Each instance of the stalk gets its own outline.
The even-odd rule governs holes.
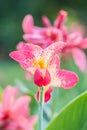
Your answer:
[[[42,86],[40,89],[40,95],[39,108],[39,115],[38,126],[38,130],[43,130],[43,111],[44,99],[44,88]]]

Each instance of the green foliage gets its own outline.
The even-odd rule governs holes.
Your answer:
[[[58,115],[58,117],[57,115],[55,119],[54,117],[54,119],[48,126],[46,130],[55,130],[53,129],[58,130],[87,130],[87,91],[85,92],[72,101],[69,105],[66,105],[68,106],[64,108]]]

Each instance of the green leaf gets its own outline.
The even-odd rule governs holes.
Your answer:
[[[61,111],[56,118],[53,119],[53,120],[49,125],[46,130],[87,130],[87,91],[85,92],[76,98]]]

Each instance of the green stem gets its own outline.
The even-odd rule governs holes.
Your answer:
[[[39,108],[39,115],[38,126],[38,130],[43,130],[43,110],[44,98],[44,94],[43,89],[45,88],[41,87],[40,90],[40,95]]]

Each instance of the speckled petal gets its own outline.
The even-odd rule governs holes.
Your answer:
[[[60,59],[58,55],[56,55],[53,57],[52,58],[50,61],[49,68],[51,72],[53,70],[55,74],[55,70],[56,72],[60,67]]]
[[[33,63],[34,57],[31,53],[31,52],[24,50],[17,50],[19,51],[14,51],[9,54],[9,56],[13,59],[18,62],[25,68],[31,67]]]
[[[32,44],[25,44],[24,49],[26,51],[30,52],[31,54],[32,55],[33,55],[35,59],[39,59],[42,55],[43,50],[40,46]]]
[[[44,50],[43,55],[48,62],[55,54],[56,54],[60,53],[62,50],[64,46],[65,48],[66,43],[60,41],[60,42],[53,43],[53,44],[49,46],[45,49]]]
[[[64,89],[68,89],[73,87],[77,84],[78,80],[78,75],[77,77],[76,73],[70,71],[64,70],[60,70],[57,72],[58,82],[60,79],[60,86],[58,87],[63,87]]]

